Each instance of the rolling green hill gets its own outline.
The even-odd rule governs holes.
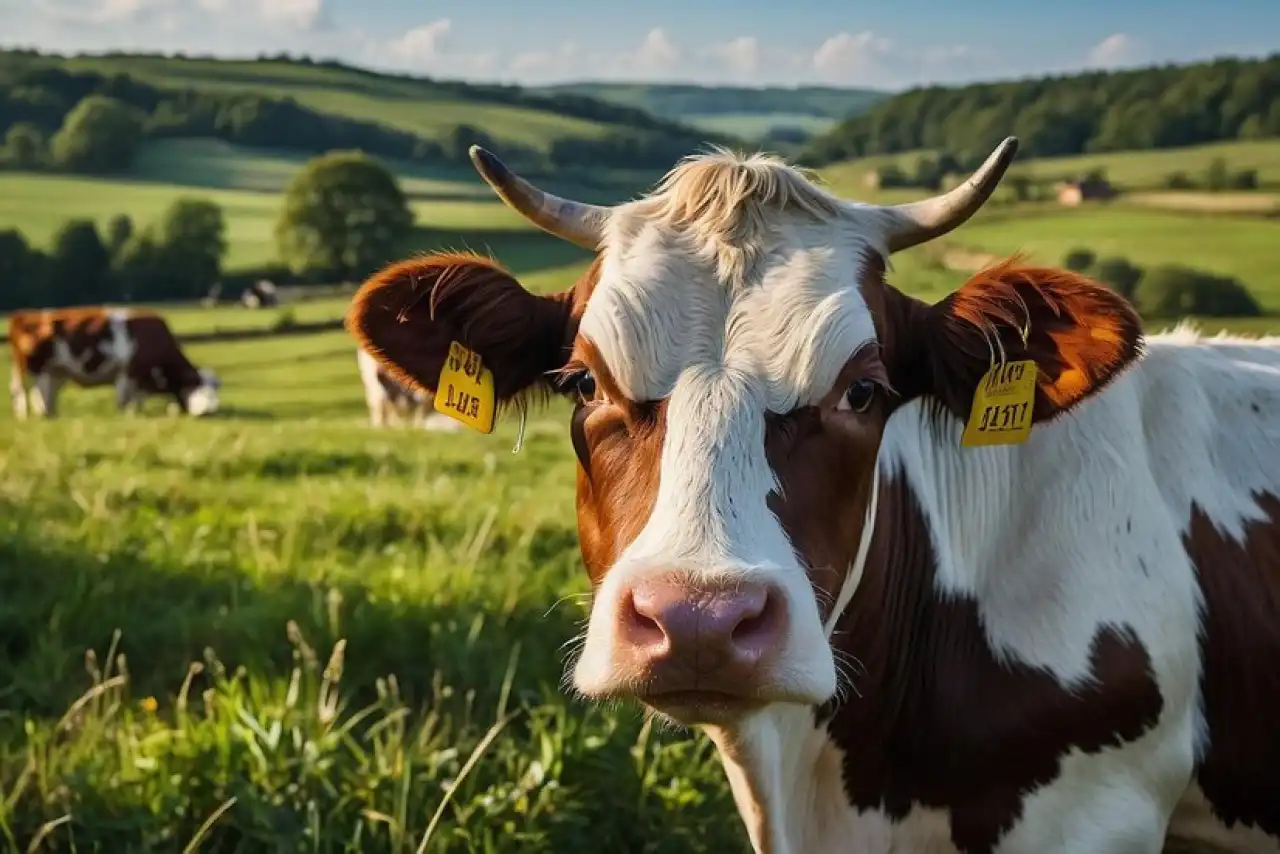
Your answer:
[[[296,155],[354,148],[434,173],[470,169],[466,150],[473,144],[485,145],[521,171],[541,176],[598,176],[602,170],[665,169],[673,161],[707,143],[735,143],[734,137],[651,115],[643,110],[574,93],[537,93],[515,86],[476,84],[379,73],[335,63],[321,63],[280,57],[244,60],[120,54],[63,56],[14,50],[0,52],[0,140],[17,129],[28,150],[36,139],[50,140],[88,98],[109,99],[139,117],[143,147],[156,140],[216,140],[244,147]],[[0,166],[32,168],[33,157],[11,154],[7,140],[0,148]],[[62,172],[72,167],[46,154],[34,158],[44,168]],[[97,173],[129,171],[118,157],[110,168],[96,168]]]
[[[772,87],[705,86],[690,84],[644,84],[583,82],[544,87],[540,91],[551,93],[574,93],[644,110],[657,116],[710,130],[755,139],[773,137],[794,140],[826,130],[845,118],[862,112],[889,97],[889,93],[874,90],[816,86]]]
[[[237,60],[115,54],[70,57],[61,64],[69,70],[128,75],[161,88],[246,93],[291,99],[317,112],[382,124],[428,138],[444,140],[458,124],[471,125],[497,137],[544,149],[559,136],[598,138],[613,128],[684,131],[673,123],[656,120],[637,109],[608,109],[611,105],[582,98],[559,100],[511,86],[481,85],[381,73],[334,63],[310,63],[292,59]]]

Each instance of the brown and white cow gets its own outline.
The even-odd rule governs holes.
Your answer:
[[[180,409],[196,417],[217,411],[219,381],[212,369],[197,369],[186,356],[164,319],[151,311],[97,307],[78,307],[62,309],[14,312],[9,321],[9,338],[13,356],[11,394],[16,418],[27,419],[30,408],[47,417],[56,416],[58,392],[67,380],[82,387],[115,386],[118,409],[135,411],[147,395],[171,395]],[[27,389],[28,376],[34,388]]]
[[[461,426],[457,421],[434,411],[434,394],[401,382],[394,378],[375,358],[362,348],[357,348],[357,361],[369,413],[370,425],[375,428],[386,426],[393,417],[426,430],[453,432]]]
[[[1017,150],[1010,138],[955,191],[914,204],[884,208],[839,200],[774,158],[714,152],[682,161],[649,196],[608,209],[552,197],[511,173],[491,153],[473,149],[475,166],[508,204],[543,228],[598,253],[589,271],[567,292],[535,296],[492,261],[468,255],[434,255],[389,266],[361,287],[348,327],[398,377],[430,390],[452,339],[481,354],[504,404],[535,391],[560,392],[575,402],[569,433],[579,461],[577,503],[581,549],[595,596],[572,682],[589,699],[634,698],[677,722],[702,727],[717,745],[754,849],[775,854],[854,852],[1154,853],[1175,839],[1241,852],[1280,852],[1280,341],[1201,338],[1187,330],[1144,338],[1133,308],[1110,290],[1069,271],[1005,262],[977,274],[935,305],[906,295],[885,281],[888,256],[954,230],[988,199]],[[980,380],[998,358],[1035,360],[1034,426],[1025,443],[970,447],[960,440]]]

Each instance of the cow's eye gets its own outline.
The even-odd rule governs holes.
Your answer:
[[[583,371],[575,377],[572,381],[573,386],[583,401],[588,402],[595,398],[597,389],[595,377],[590,371]]]
[[[850,385],[841,399],[837,406],[837,410],[850,410],[856,413],[863,413],[867,411],[874,401],[877,388],[876,383],[869,379],[859,379]]]

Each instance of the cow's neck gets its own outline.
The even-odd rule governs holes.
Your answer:
[[[873,534],[858,577],[849,577],[857,586],[836,625],[832,643],[841,659],[844,701],[837,707],[772,705],[733,729],[707,729],[719,751],[738,809],[758,854],[823,854],[853,850],[874,850],[884,827],[857,827],[848,796],[889,790],[900,759],[892,750],[902,711],[915,703],[912,694],[929,649],[932,543],[915,500],[898,477],[882,474],[878,481]],[[852,763],[860,766],[851,781],[847,770]]]

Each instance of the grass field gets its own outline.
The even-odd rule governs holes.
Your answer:
[[[520,455],[511,455],[516,425],[504,422],[494,436],[368,430],[350,336],[334,333],[188,347],[194,360],[217,368],[224,380],[224,412],[204,423],[166,417],[157,401],[141,419],[118,419],[109,393],[69,390],[59,421],[18,423],[0,414],[0,571],[7,582],[0,730],[0,838],[19,851],[47,831],[41,851],[180,852],[210,820],[200,851],[746,852],[745,840],[709,744],[648,729],[637,710],[587,708],[560,693],[563,645],[577,630],[586,578],[579,567],[572,499],[572,461],[562,408],[532,414]],[[535,289],[560,287],[560,273],[529,277]],[[170,313],[189,329],[199,310]],[[425,849],[419,847],[437,809],[443,810]]]
[[[58,421],[15,423],[7,409],[0,416],[0,572],[7,592],[0,659],[0,835],[12,850],[99,852],[476,852],[726,854],[749,851],[718,762],[705,738],[654,730],[633,707],[593,708],[561,692],[564,645],[581,627],[586,579],[580,568],[572,496],[573,466],[563,403],[532,414],[518,455],[514,418],[490,436],[368,429],[350,336],[331,333],[187,346],[195,362],[216,368],[223,379],[223,412],[201,422],[165,416],[158,401],[138,419],[115,415],[110,392],[68,389]],[[955,275],[928,267],[915,251],[902,255],[893,274],[935,298],[954,284]],[[233,310],[168,309],[170,321],[185,332],[232,321]],[[565,287],[581,264],[526,276],[534,291]],[[332,298],[324,309],[340,313],[347,301]]]

